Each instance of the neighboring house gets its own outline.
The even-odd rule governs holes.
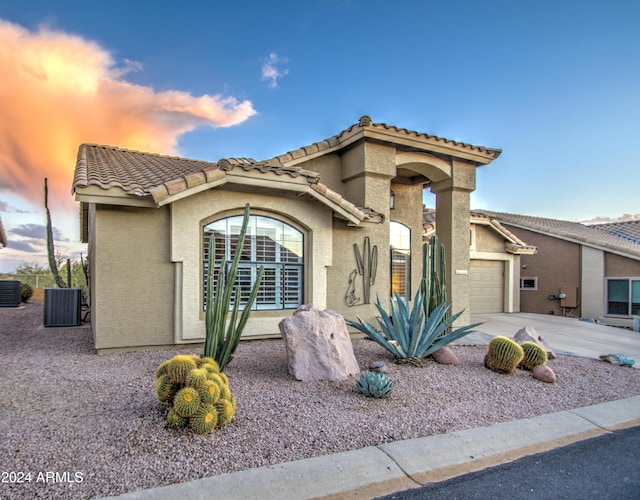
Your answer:
[[[495,219],[471,210],[470,217],[470,230],[468,239],[470,252],[469,279],[469,309],[471,314],[490,313],[511,313],[520,311],[520,280],[521,256],[529,256],[537,253],[537,248],[526,243],[508,230]],[[423,217],[424,232],[423,236],[425,240],[430,240],[432,235],[436,233],[436,213],[434,209],[425,209]]]
[[[522,215],[482,211],[486,215],[496,219],[511,232],[539,249],[535,256],[523,256],[521,262],[520,311],[525,312],[594,318],[606,324],[629,327],[633,325],[633,315],[640,315],[640,242],[632,237],[624,237],[601,226],[588,226],[580,223]]]
[[[640,245],[640,220],[629,220],[620,222],[594,224],[589,226],[594,228],[603,230],[615,235],[631,241]]]
[[[7,246],[7,242],[6,235],[3,225],[1,217],[0,220],[0,249]]]
[[[245,202],[251,202],[250,236],[245,244],[240,275],[247,286],[261,264],[266,270],[256,305],[246,326],[244,339],[279,335],[278,323],[301,305],[309,302],[322,309],[329,308],[347,317],[376,321],[375,296],[385,304],[393,291],[410,298],[422,278],[422,195],[426,186],[436,195],[438,235],[447,248],[447,283],[454,309],[467,309],[458,323],[469,323],[469,196],[475,188],[476,168],[498,158],[500,150],[456,142],[371,121],[366,115],[356,124],[330,138],[264,161],[242,158],[222,159],[215,163],[120,149],[116,147],[85,144],[80,145],[72,190],[80,203],[83,241],[88,242],[91,277],[91,322],[98,352],[202,342],[206,331],[203,311],[209,238],[214,236],[216,265],[232,256]]]

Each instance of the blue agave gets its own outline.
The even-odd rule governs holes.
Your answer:
[[[391,301],[391,317],[385,310],[377,296],[376,306],[381,317],[377,319],[380,331],[373,325],[358,318],[358,321],[346,320],[349,325],[362,332],[394,355],[397,360],[418,364],[421,359],[426,357],[439,349],[460,338],[473,332],[473,328],[482,323],[478,323],[465,326],[449,332],[450,327],[462,313],[462,311],[450,316],[447,314],[450,307],[444,303],[437,306],[427,318],[423,306],[423,291],[419,288],[415,296],[412,310],[409,309],[403,299],[395,295],[395,299]]]
[[[366,371],[360,374],[360,378],[356,382],[356,388],[360,393],[377,398],[385,398],[390,395],[393,389],[393,383],[386,374],[368,371]]]

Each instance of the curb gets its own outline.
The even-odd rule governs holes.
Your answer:
[[[172,499],[191,500],[212,498],[273,500],[326,498],[369,499],[420,486],[508,462],[519,458],[611,432],[618,429],[640,425],[640,395],[630,398],[494,425],[387,444],[211,477],[188,482],[128,493],[113,498],[128,500],[141,499]]]

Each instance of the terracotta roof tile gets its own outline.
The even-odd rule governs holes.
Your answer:
[[[587,245],[622,253],[634,258],[640,258],[640,243],[631,240],[610,232],[597,226],[588,226],[579,222],[575,222],[524,215],[487,211],[478,211],[496,219],[502,223],[562,238],[581,242]]]
[[[271,162],[257,162],[250,158],[224,158],[215,163],[141,152],[108,146],[82,144],[79,149],[73,185],[73,189],[94,185],[106,190],[116,186],[131,194],[151,195],[155,204],[161,204],[166,199],[195,187],[222,179],[231,171],[236,168],[249,172],[274,173],[279,176],[302,177],[308,182],[312,189],[360,221],[381,222],[385,218],[375,210],[359,208],[320,182],[319,174],[296,166],[289,166]]]
[[[73,189],[94,185],[104,189],[118,187],[127,192],[134,192],[140,194],[147,194],[153,189],[164,183],[182,178],[182,176],[196,172],[203,172],[216,167],[215,163],[143,152],[103,145],[83,144],[79,149],[73,184]]]
[[[338,146],[344,138],[349,136],[355,128],[368,128],[372,130],[390,130],[397,133],[411,137],[430,140],[440,144],[445,144],[466,150],[488,155],[492,159],[497,158],[501,153],[500,149],[487,148],[483,146],[479,146],[443,138],[433,135],[412,131],[383,123],[374,123],[369,116],[365,115],[360,118],[358,123],[352,125],[347,129],[329,138],[295,150],[284,153],[273,158],[269,161],[275,161],[281,163],[286,163],[303,158],[306,156]]]

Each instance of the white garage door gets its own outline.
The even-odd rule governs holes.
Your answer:
[[[471,260],[470,265],[470,313],[500,313],[504,312],[504,261]]]

